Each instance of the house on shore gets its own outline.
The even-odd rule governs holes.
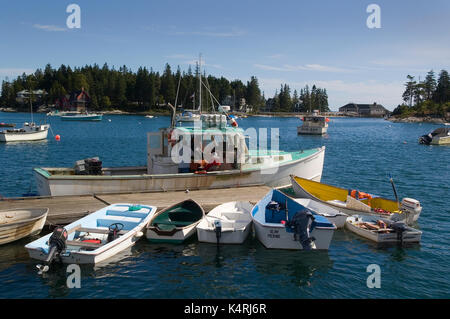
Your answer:
[[[363,104],[349,103],[339,108],[339,112],[345,115],[365,117],[383,117],[391,113],[381,105],[375,102],[372,104]]]
[[[29,103],[29,99],[31,95],[30,91],[26,90],[22,90],[16,93],[16,101],[23,104],[25,103]],[[33,90],[32,93],[33,99],[33,103],[36,102],[42,102],[42,101],[47,94],[44,90],[39,89],[37,90]]]
[[[90,97],[83,87],[80,91],[75,91],[68,95],[62,96],[55,101],[55,108],[62,110],[68,110],[82,112],[86,112],[90,101]]]

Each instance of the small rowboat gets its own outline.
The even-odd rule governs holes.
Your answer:
[[[356,215],[348,217],[345,226],[345,228],[358,235],[377,243],[401,243],[420,242],[421,238],[422,232],[406,225],[402,222],[395,222],[391,220],[379,218],[374,216]]]
[[[28,250],[30,257],[36,259],[49,263],[56,258],[64,263],[89,264],[95,264],[103,261],[134,245],[137,240],[143,236],[143,230],[157,210],[155,206],[136,205],[130,204],[114,204],[103,208],[64,227],[59,227],[55,228],[54,232],[28,244],[24,247]]]
[[[216,207],[205,216],[197,226],[197,235],[200,242],[223,244],[242,244],[248,236],[251,230],[252,219],[250,213],[253,206],[250,202],[228,202]]]
[[[171,206],[155,214],[150,221],[146,231],[146,237],[151,242],[181,243],[196,233],[196,227],[205,216],[204,210],[198,203],[193,200],[189,199]]]
[[[297,198],[308,198],[336,209],[348,215],[362,214],[365,215],[372,215],[393,220],[404,220],[408,225],[416,222],[420,215],[422,208],[417,200],[409,198],[404,198],[400,206],[397,201],[384,198],[371,194],[364,193],[354,190],[350,190],[314,181],[291,175],[292,188]]]
[[[276,189],[273,189],[261,200],[254,206],[251,212],[256,236],[259,240],[266,248],[275,249],[307,250],[314,249],[328,250],[336,226],[334,225],[324,217],[308,209],[288,196]]]
[[[49,208],[43,208],[41,209],[28,209],[14,210],[0,211],[0,245],[4,244],[24,238],[28,236],[36,235],[40,233],[45,223]]]

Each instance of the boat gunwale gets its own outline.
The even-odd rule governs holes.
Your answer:
[[[146,227],[147,230],[150,230],[158,234],[158,232],[162,234],[166,234],[169,236],[171,236],[180,231],[183,230],[190,228],[194,225],[195,225],[195,227],[201,222],[206,215],[204,210],[202,206],[196,201],[192,199],[187,199],[182,201],[165,208],[158,212],[155,212],[152,217],[149,221]],[[202,218],[188,225],[181,227],[175,227],[175,229],[168,231],[159,230],[158,226],[153,226],[151,225],[154,219],[156,218],[167,211],[185,202],[192,202],[198,206],[201,210],[202,214]]]
[[[18,226],[18,225],[27,223],[39,220],[46,217],[48,215],[49,209],[50,208],[34,208],[32,209],[20,209],[4,210],[0,211],[0,213],[8,212],[21,211],[31,211],[36,210],[41,211],[39,215],[39,216],[34,217],[22,220],[15,221],[11,223],[0,223],[0,228],[7,226]]]

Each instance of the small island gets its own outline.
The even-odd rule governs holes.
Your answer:
[[[427,74],[423,81],[416,81],[414,76],[408,75],[405,85],[405,90],[402,96],[404,103],[397,106],[392,113],[388,120],[395,122],[427,122],[440,124],[450,122],[450,78],[447,70],[441,70],[437,81],[434,72],[432,69]]]

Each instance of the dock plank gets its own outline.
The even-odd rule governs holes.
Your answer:
[[[70,223],[108,205],[106,204],[123,203],[144,204],[158,206],[158,211],[176,203],[188,199],[193,199],[203,206],[205,212],[209,212],[213,208],[218,205],[231,201],[249,201],[254,204],[262,198],[272,188],[265,186],[250,186],[248,187],[203,190],[194,190],[187,193],[183,191],[167,192],[146,192],[127,194],[104,194],[77,196],[35,197],[12,198],[0,200],[0,210],[35,208],[49,208],[47,220],[47,225],[61,225]]]

